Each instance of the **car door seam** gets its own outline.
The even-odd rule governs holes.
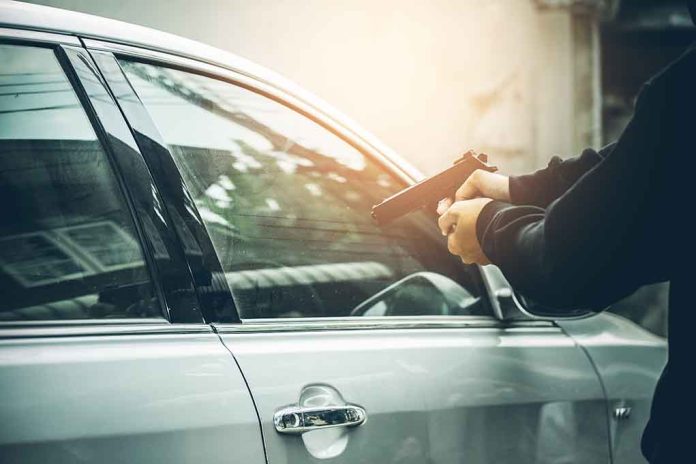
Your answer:
[[[264,452],[264,457],[266,464],[269,464],[268,454],[262,419],[252,390],[242,368],[232,350],[227,345],[221,335],[213,324],[209,324],[209,326],[216,335],[220,341],[225,350],[228,351],[238,369],[240,374],[249,394],[252,404],[256,414],[260,432],[263,452]]]
[[[602,376],[594,360],[584,345],[578,341],[575,337],[565,330],[562,326],[558,326],[562,332],[574,342],[582,351],[585,355],[595,373],[598,380],[604,397],[605,413],[605,419],[607,426],[608,445],[610,463],[614,463],[613,451],[614,447],[614,438],[612,432],[612,424],[610,418],[610,400],[608,395],[608,391],[606,387]]]

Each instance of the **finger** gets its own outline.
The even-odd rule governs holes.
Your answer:
[[[469,265],[475,264],[482,265],[486,265],[490,264],[490,261],[484,253],[480,250],[460,251],[459,255],[463,263]]]
[[[444,214],[447,210],[452,205],[453,201],[451,198],[445,198],[441,200],[440,200],[437,207],[437,214],[440,215]]]
[[[455,201],[467,200],[475,198],[479,196],[481,192],[479,187],[480,175],[478,170],[473,172],[459,188],[455,194]]]
[[[442,214],[438,220],[438,225],[443,235],[449,235],[452,231],[457,222],[458,218],[457,214],[453,212],[451,208]]]
[[[450,253],[459,257],[463,264],[467,264],[467,265],[475,263],[474,253],[469,248],[463,248],[461,244],[455,234],[450,234],[448,237],[448,249]]]
[[[448,237],[447,243],[448,249],[451,254],[456,255],[458,256],[460,253],[460,249],[457,242],[455,234],[450,234]]]

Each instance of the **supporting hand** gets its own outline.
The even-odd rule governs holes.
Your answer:
[[[448,248],[451,253],[460,257],[464,263],[469,264],[475,263],[483,265],[491,263],[483,252],[477,236],[476,227],[478,217],[485,205],[493,200],[490,198],[476,198],[470,200],[458,201],[454,203],[442,213],[438,221],[441,232],[448,237]]]

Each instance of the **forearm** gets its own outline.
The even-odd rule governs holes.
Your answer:
[[[566,234],[563,238],[552,226],[549,232],[547,211],[535,206],[517,206],[502,202],[492,202],[485,206],[477,223],[477,234],[484,253],[494,264],[498,265],[516,290],[538,302],[557,309],[591,308],[600,309],[632,291],[636,287],[633,273],[624,272],[619,268],[628,264],[629,246],[623,250],[617,247],[611,249],[587,245],[579,245],[580,237]],[[555,214],[550,219],[553,224]]]
[[[598,151],[591,149],[584,150],[580,156],[563,160],[559,157],[553,157],[547,167],[530,174],[510,177],[509,187],[511,202],[516,205],[532,205],[544,208],[565,193],[574,183],[598,164],[613,148],[615,144],[611,144]]]

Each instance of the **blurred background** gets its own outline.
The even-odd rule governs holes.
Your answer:
[[[585,147],[598,147],[617,138],[631,114],[636,94],[645,80],[676,57],[696,38],[696,31],[681,0],[197,0],[39,0],[30,2],[90,13],[159,29],[204,42],[240,55],[279,72],[330,103],[400,153],[426,174],[443,168],[468,147],[488,153],[507,174],[525,172],[543,166],[552,155],[571,156]],[[644,288],[612,309],[627,316],[657,334],[666,334],[666,284]]]

